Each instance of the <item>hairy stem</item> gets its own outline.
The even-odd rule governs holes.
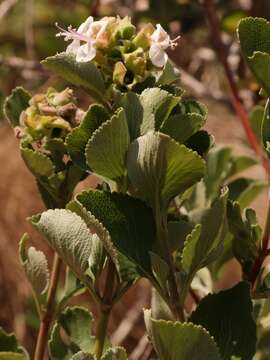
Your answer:
[[[34,360],[43,360],[45,351],[46,349],[48,334],[52,320],[53,320],[54,312],[55,297],[59,278],[61,269],[61,261],[58,255],[55,252],[54,257],[51,279],[49,288],[48,292],[47,305],[45,310],[41,316],[41,322],[38,335],[35,352],[34,356]]]
[[[230,91],[230,96],[232,104],[241,122],[245,132],[250,145],[253,150],[260,160],[269,178],[270,176],[270,163],[264,152],[261,147],[250,125],[248,115],[242,103],[242,101],[239,95],[237,86],[234,75],[230,67],[228,60],[228,49],[224,43],[222,37],[220,27],[220,22],[217,14],[217,10],[214,5],[212,0],[201,0],[206,12],[207,16],[218,58],[223,66],[226,77],[229,85]]]
[[[116,271],[115,266],[111,258],[108,258],[107,272],[104,287],[104,291],[102,301],[100,305],[100,312],[97,327],[95,347],[94,353],[95,351],[96,360],[100,360],[103,353],[104,346],[110,314],[113,306],[114,291],[115,289]]]

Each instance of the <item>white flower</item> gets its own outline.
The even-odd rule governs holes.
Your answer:
[[[167,62],[168,58],[168,56],[165,51],[168,48],[174,49],[177,45],[177,41],[181,37],[179,36],[173,40],[171,40],[169,35],[163,28],[160,24],[157,24],[156,29],[150,37],[151,43],[149,54],[150,59],[155,66],[161,68],[165,66]]]
[[[95,45],[103,44],[105,40],[106,36],[106,31],[108,23],[108,20],[93,21],[93,17],[89,16],[85,22],[81,24],[77,31],[76,29],[73,29],[70,25],[67,30],[63,29],[56,24],[56,26],[62,31],[55,35],[58,36],[56,37],[63,36],[65,41],[73,41],[67,46],[66,52],[76,55],[76,61],[81,62],[86,62],[90,61],[94,59],[96,55],[96,50]]]

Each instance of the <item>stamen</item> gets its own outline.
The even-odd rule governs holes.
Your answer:
[[[176,39],[170,40],[170,45],[169,45],[172,50],[176,50],[175,49],[178,45],[178,41],[181,37],[180,35],[175,38]]]
[[[55,26],[61,31],[55,35],[58,37],[65,36],[65,41],[73,40],[77,40],[75,39],[85,42],[89,43],[91,39],[88,37],[82,34],[78,33],[76,29],[74,27],[74,30],[70,24],[70,27],[69,25],[67,30],[59,26],[58,23],[55,23]]]

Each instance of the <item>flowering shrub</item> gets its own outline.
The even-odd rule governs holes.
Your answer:
[[[84,88],[95,100],[86,112],[80,109],[70,87],[60,91],[49,88],[46,94],[29,95],[23,88],[16,88],[5,101],[5,113],[20,140],[20,150],[25,163],[36,179],[39,191],[48,210],[31,217],[31,223],[44,237],[55,252],[53,269],[49,271],[45,254],[27,245],[29,235],[24,235],[20,243],[20,259],[31,284],[40,320],[40,326],[34,360],[44,359],[47,340],[51,360],[128,359],[125,349],[113,346],[107,337],[107,325],[115,304],[137,280],[143,277],[148,279],[153,289],[152,308],[144,311],[146,330],[158,358],[163,360],[178,359],[210,360],[233,359],[251,360],[255,354],[257,345],[259,359],[267,359],[269,346],[263,346],[267,333],[264,322],[269,290],[269,274],[262,264],[270,250],[261,246],[269,236],[268,224],[264,233],[257,223],[255,211],[246,208],[258,193],[266,187],[266,182],[240,177],[240,172],[257,163],[250,157],[233,155],[230,148],[221,148],[215,145],[213,137],[202,129],[208,116],[205,106],[194,100],[186,99],[176,82],[179,75],[166,54],[166,49],[175,47],[179,38],[172,40],[162,27],[149,25],[137,32],[129,18],[105,18],[95,22],[91,16],[76,30],[71,27],[56,34],[70,41],[66,51],[44,60],[43,64],[73,85]],[[267,37],[269,24],[261,20],[246,19],[240,25],[239,32],[242,48],[252,69],[268,94],[267,70],[270,63]],[[242,266],[243,280],[230,289],[213,293],[213,283],[225,262],[235,257]],[[99,315],[96,320],[96,333],[92,332],[93,318],[86,308],[78,307],[67,307],[66,303],[75,294],[88,290],[99,306]],[[15,338],[1,330],[0,359],[28,359],[27,352],[18,346]],[[73,196],[74,187],[89,174],[95,174],[101,181],[97,189],[91,189]],[[268,102],[262,124],[262,138],[267,153],[269,147]],[[64,291],[55,297],[62,262],[67,272]],[[193,299],[192,311],[186,304],[190,294]],[[257,299],[257,328],[253,309]],[[260,76],[261,67],[265,66],[264,78]]]

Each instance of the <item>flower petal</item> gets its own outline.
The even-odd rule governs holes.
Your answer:
[[[86,20],[86,21],[82,23],[79,27],[77,31],[79,34],[83,34],[87,33],[87,32],[92,24],[94,20],[92,16],[89,16]]]
[[[76,39],[74,40],[68,45],[66,49],[66,53],[78,54],[77,53],[77,52],[80,46],[80,41]]]
[[[163,28],[160,24],[157,24],[156,29],[152,35],[151,34],[151,38],[152,42],[157,44],[162,48],[165,50],[166,49],[170,46],[170,37],[169,35]]]
[[[78,51],[77,49],[76,60],[78,62],[86,62],[90,61],[95,58],[96,54],[96,49],[91,45],[93,44],[89,42],[79,47]]]
[[[155,43],[151,45],[149,52],[149,56],[151,61],[155,66],[160,68],[164,67],[168,59],[168,56],[164,50],[156,44]]]

